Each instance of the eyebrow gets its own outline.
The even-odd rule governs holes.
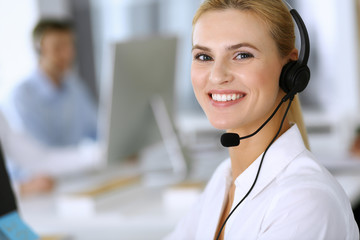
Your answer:
[[[247,47],[252,48],[258,51],[259,51],[259,49],[253,45],[249,43],[241,43],[237,44],[230,46],[225,49],[229,50],[233,50],[243,47]]]
[[[249,43],[241,43],[237,44],[226,47],[226,50],[234,50],[238,49],[242,47],[249,47],[254,49],[258,51],[259,51],[259,49],[253,45]],[[203,50],[204,51],[209,51],[210,53],[211,49],[209,48],[204,46],[198,45],[197,44],[192,47],[192,52],[195,49]]]
[[[210,48],[204,47],[206,46],[197,45],[193,45],[192,50],[192,51],[196,49],[202,50],[205,51],[211,51]]]

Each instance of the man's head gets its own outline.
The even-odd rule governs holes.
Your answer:
[[[65,20],[51,19],[43,19],[38,22],[33,31],[33,39],[35,47],[40,59],[40,64],[43,69],[47,72],[52,75],[61,75],[65,73],[71,66],[73,61],[75,52],[74,49],[74,38],[72,25],[69,21]]]

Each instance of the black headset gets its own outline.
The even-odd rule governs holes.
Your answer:
[[[307,64],[309,57],[310,47],[310,43],[308,33],[305,25],[302,19],[299,14],[295,9],[291,9],[290,12],[298,27],[300,35],[301,41],[301,47],[298,61],[291,61],[284,66],[281,73],[279,83],[280,87],[287,93],[285,101],[286,100],[293,97],[296,94],[303,91],[306,87],[310,79],[310,71]]]

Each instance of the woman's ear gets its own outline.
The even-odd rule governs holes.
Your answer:
[[[288,60],[291,61],[297,61],[299,56],[297,55],[299,55],[299,51],[295,48],[289,53],[288,58]]]

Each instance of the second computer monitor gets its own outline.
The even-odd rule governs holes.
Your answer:
[[[158,125],[155,120],[151,102],[156,97],[160,97],[165,103],[167,111],[172,118],[173,115],[176,60],[177,52],[177,40],[175,37],[163,36],[153,36],[144,38],[125,41],[116,43],[114,47],[113,68],[112,84],[106,97],[107,107],[105,114],[105,130],[106,159],[110,162],[117,162],[137,153],[144,147],[157,141],[161,141]]]

